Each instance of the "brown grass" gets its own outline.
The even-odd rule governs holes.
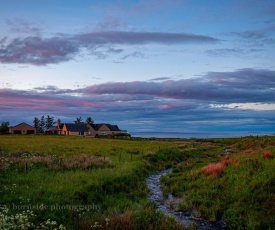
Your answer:
[[[30,170],[30,164],[36,164],[40,163],[46,167],[50,170],[67,169],[83,169],[96,168],[111,167],[113,166],[111,160],[107,157],[101,157],[90,155],[84,154],[79,155],[69,156],[65,158],[57,158],[52,156],[40,155],[23,155],[19,156],[2,157],[0,161],[0,171],[4,171],[5,169],[12,168],[23,168],[27,163],[28,170]]]
[[[221,163],[225,166],[231,165],[232,162],[231,161],[228,155],[224,157]]]
[[[206,166],[203,168],[204,174],[205,176],[214,175],[215,177],[219,177],[222,172],[224,171],[224,166],[225,168],[224,164],[223,164],[219,162],[219,163],[214,164],[210,164]]]

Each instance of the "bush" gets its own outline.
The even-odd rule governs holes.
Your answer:
[[[263,153],[263,157],[266,159],[268,159],[272,158],[272,154],[268,151],[267,151]]]

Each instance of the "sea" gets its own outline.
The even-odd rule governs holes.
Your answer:
[[[189,139],[198,138],[238,138],[248,136],[256,136],[254,137],[261,136],[275,136],[275,132],[183,132],[135,132],[131,132],[131,136],[133,137],[150,138],[185,138]]]

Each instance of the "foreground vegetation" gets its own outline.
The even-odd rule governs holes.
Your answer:
[[[174,208],[183,211],[192,210],[196,216],[205,218],[211,221],[217,221],[223,217],[226,223],[227,229],[275,229],[275,169],[274,171],[275,164],[274,160],[275,150],[275,139],[270,137],[248,137],[240,139],[214,140],[208,145],[214,145],[207,150],[198,148],[195,152],[198,154],[196,158],[191,158],[174,167],[172,174],[167,177],[162,178],[163,188],[167,195],[169,192],[182,199]],[[225,152],[225,147],[227,147],[227,152]]]
[[[171,204],[175,209],[183,211],[191,209],[196,216],[205,218],[214,222],[224,216],[228,229],[274,229],[274,190],[275,178],[274,171],[275,139],[270,137],[233,139],[185,140],[170,140],[150,139],[126,140],[55,136],[16,136],[9,135],[0,137],[0,229],[185,229],[173,219],[156,210],[154,203],[148,203],[148,190],[145,179],[150,173],[166,168],[173,167],[173,173],[166,177],[162,177],[162,186],[166,197],[170,192],[182,200],[176,204]]]
[[[59,228],[74,229],[94,229],[98,228],[123,229],[152,229],[159,225],[163,229],[167,226],[173,225],[175,229],[181,229],[173,219],[165,217],[156,211],[155,207],[147,202],[148,189],[145,180],[146,176],[156,168],[161,169],[167,165],[160,163],[155,167],[145,159],[153,155],[157,152],[174,146],[176,148],[178,144],[166,142],[139,141],[55,136],[8,136],[0,136],[0,150],[1,154],[0,161],[0,204],[3,209],[0,216],[0,228],[5,225],[4,229],[14,229],[7,226],[26,226],[22,229],[42,228],[47,229]]]

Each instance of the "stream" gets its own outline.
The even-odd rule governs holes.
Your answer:
[[[162,196],[162,191],[160,185],[160,180],[161,176],[164,176],[169,174],[172,172],[172,168],[161,171],[161,172],[158,173],[150,175],[146,180],[148,187],[150,190],[149,200],[155,202],[157,206],[158,209],[162,211],[165,215],[172,215],[176,220],[180,222],[186,227],[187,227],[192,223],[196,223],[197,226],[199,230],[219,230],[224,229],[225,224],[223,218],[219,221],[214,223],[208,222],[200,218],[193,216],[191,210],[185,211],[176,211],[171,208],[170,207],[170,202],[173,202],[175,205],[180,200],[175,197],[173,197],[170,193],[168,199],[164,200]]]

